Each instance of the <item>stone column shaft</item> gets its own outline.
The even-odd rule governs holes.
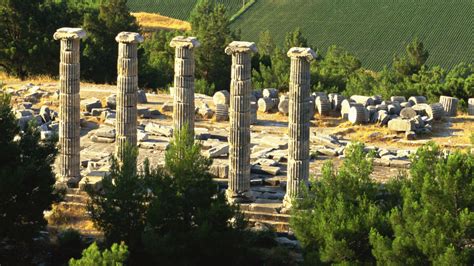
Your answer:
[[[194,55],[194,48],[199,47],[200,44],[195,37],[188,37],[178,36],[173,38],[170,44],[171,47],[175,47],[175,64],[173,104],[173,116],[174,132],[179,132],[186,124],[190,133],[194,136],[195,112],[194,94],[195,90],[194,83],[195,66]]]
[[[287,177],[287,189],[284,201],[284,205],[291,206],[292,199],[299,197],[301,185],[308,181],[309,175],[309,163],[310,117],[310,62],[316,57],[315,53],[309,48],[300,48],[294,47],[289,50],[288,55],[291,59],[291,64],[289,90],[289,116],[288,129],[289,137],[288,154]]]
[[[233,42],[224,50],[228,55],[232,55],[231,82],[229,117],[230,124],[229,147],[229,187],[226,194],[228,198],[231,202],[243,202],[252,200],[250,189],[250,128],[251,116],[250,103],[252,87],[251,84],[251,53],[257,51],[255,44],[248,42]]]
[[[59,128],[59,143],[60,147],[59,160],[59,174],[61,181],[66,183],[70,186],[75,186],[80,180],[80,94],[80,39],[85,38],[86,32],[79,28],[59,28],[53,36],[55,40],[60,40],[60,60],[59,73],[60,79]]]
[[[116,141],[115,148],[117,157],[121,160],[122,158],[126,142],[133,146],[137,146],[137,108],[138,72],[138,68],[137,47],[139,43],[143,42],[143,37],[137,33],[129,32],[121,32],[116,37],[116,41],[118,42],[117,79],[117,96],[116,119]]]

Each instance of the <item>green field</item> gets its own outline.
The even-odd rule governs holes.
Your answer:
[[[431,54],[427,64],[432,65],[440,65],[448,68],[460,62],[473,62],[474,54],[474,28],[473,23],[474,5],[472,0],[258,0],[255,4],[235,21],[232,26],[242,30],[242,38],[249,41],[257,41],[260,32],[267,29],[271,32],[275,39],[279,41],[283,40],[285,33],[299,27],[312,44],[323,51],[330,45],[335,44],[345,48],[360,58],[364,66],[378,71],[386,64],[390,63],[394,54],[404,52],[405,44],[417,36],[423,42]]]
[[[128,5],[132,12],[147,12],[158,13],[162,15],[171,17],[183,20],[187,20],[189,16],[197,1],[198,0],[128,0]],[[223,3],[227,8],[228,12],[228,16],[230,17],[239,10],[242,6],[243,0],[214,0],[219,3]]]

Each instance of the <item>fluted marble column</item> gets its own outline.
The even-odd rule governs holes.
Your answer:
[[[60,40],[60,68],[59,66],[60,82],[59,127],[59,142],[60,146],[59,163],[59,181],[65,183],[69,186],[76,186],[81,179],[80,172],[80,72],[80,40],[86,36],[85,31],[80,28],[60,28],[55,32],[53,36],[55,40]]]
[[[173,112],[173,117],[174,131],[175,133],[182,129],[186,124],[190,133],[194,135],[195,114],[194,91],[195,91],[194,84],[195,62],[194,60],[193,49],[199,47],[200,45],[199,41],[194,37],[188,37],[178,36],[173,38],[170,44],[171,47],[175,47],[175,64],[174,68],[175,72],[174,77]]]
[[[252,89],[251,82],[251,53],[257,51],[256,45],[251,42],[246,42],[234,41],[224,50],[228,55],[232,55],[232,60],[229,116],[230,124],[229,149],[229,186],[226,193],[227,197],[230,202],[247,202],[252,200],[250,188],[250,125],[251,121],[250,112],[250,97]]]
[[[118,75],[117,80],[117,96],[116,119],[116,143],[115,145],[117,157],[121,160],[126,142],[133,146],[137,145],[137,97],[138,83],[138,70],[137,47],[139,43],[143,42],[143,38],[140,34],[132,32],[121,32],[116,36],[116,40],[118,43],[118,50],[117,71]]]
[[[293,199],[299,196],[301,185],[307,181],[309,177],[309,151],[310,119],[310,61],[316,57],[314,51],[309,48],[294,47],[289,50],[287,55],[291,58],[291,64],[289,90],[289,113],[288,132],[289,136],[287,174],[287,189],[284,201],[285,207],[290,207]]]

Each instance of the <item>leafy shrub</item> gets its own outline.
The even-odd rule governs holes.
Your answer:
[[[129,255],[128,247],[122,242],[119,245],[115,243],[111,246],[110,250],[107,249],[101,252],[96,243],[95,242],[82,252],[82,257],[79,259],[72,259],[68,262],[70,266],[91,266],[95,265],[114,266],[119,266],[124,265]]]

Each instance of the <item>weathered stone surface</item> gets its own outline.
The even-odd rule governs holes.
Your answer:
[[[416,116],[417,116],[417,114],[415,110],[413,108],[409,107],[404,107],[400,112],[400,117],[404,119],[410,119]]]
[[[336,111],[340,111],[342,102],[345,98],[342,95],[334,93],[330,93],[328,96],[329,100],[331,104],[331,109]]]
[[[468,113],[470,116],[474,116],[474,98],[469,98],[468,101]]]
[[[173,103],[169,102],[164,102],[161,108],[162,113],[163,112],[172,112],[173,110]]]
[[[268,98],[278,98],[278,90],[274,88],[264,88],[262,92],[262,96]]]
[[[327,98],[323,96],[318,96],[315,100],[315,107],[317,111],[320,115],[325,116],[329,115],[329,113],[331,109],[331,104],[328,98]]]
[[[413,121],[409,120],[401,119],[393,119],[388,122],[388,129],[394,131],[399,132],[403,132],[412,131],[415,129],[415,125]]]
[[[207,153],[209,158],[216,158],[225,155],[229,153],[229,145],[228,143],[224,143],[209,149]]]
[[[42,106],[40,109],[39,114],[41,117],[44,123],[48,122],[52,120],[51,117],[51,112],[48,106]]]
[[[137,93],[137,102],[141,104],[143,104],[148,103],[147,96],[146,97],[146,92],[143,90],[138,90]]]
[[[228,121],[229,119],[229,109],[228,105],[223,104],[219,104],[217,105],[216,106],[215,117],[216,121]]]
[[[356,103],[348,99],[344,99],[341,104],[341,116],[342,118],[347,120],[348,118],[350,108]]]
[[[368,96],[358,95],[354,95],[350,97],[350,99],[357,103],[362,104],[364,106],[375,105],[373,100],[372,97]]]
[[[403,96],[391,96],[390,101],[393,102],[400,102],[398,103],[406,102],[406,98]]]
[[[288,147],[287,188],[284,203],[286,207],[290,207],[293,199],[299,197],[302,184],[306,183],[309,177],[309,127],[310,117],[305,106],[309,106],[310,86],[311,82],[310,77],[310,63],[316,56],[313,50],[309,48],[293,47],[288,51],[288,55],[291,59],[289,93],[290,98],[289,105],[289,119],[288,123],[289,135],[289,143],[292,143]],[[328,100],[324,105],[329,104]],[[315,102],[311,104],[315,107]]]
[[[59,106],[60,110],[59,114],[60,118],[59,131],[59,143],[60,147],[59,158],[59,172],[60,182],[65,182],[69,186],[76,186],[81,178],[80,173],[80,107],[81,105],[79,93],[80,89],[80,39],[84,38],[86,34],[85,31],[79,28],[60,28],[55,32],[53,36],[55,40],[60,40],[60,54],[59,75],[60,79],[59,84]],[[92,110],[92,105],[88,111]]]
[[[425,96],[411,96],[408,100],[408,102],[411,102],[412,104],[413,105],[425,103],[427,103],[427,100]]]
[[[137,44],[143,42],[143,38],[140,34],[132,32],[121,32],[115,37],[118,44],[118,51],[117,68],[118,70],[116,100],[117,105],[116,120],[116,139],[115,152],[117,157],[122,160],[125,150],[124,151],[126,142],[133,147],[137,146],[137,115],[150,117],[149,110],[145,110],[141,109],[139,114],[137,109],[138,95],[138,69]]]
[[[110,138],[115,138],[116,132],[115,128],[109,127],[100,127],[95,133],[95,135],[99,137]]]
[[[80,103],[81,107],[85,110],[89,112],[94,108],[102,108],[102,104],[100,100],[96,98],[90,98],[88,99],[82,100]]]
[[[287,116],[289,111],[289,97],[286,95],[282,95],[279,102],[278,107],[279,112],[284,115]]]
[[[229,91],[225,90],[221,90],[216,92],[213,97],[213,101],[215,105],[221,104],[228,105],[230,104],[230,95]]]
[[[275,103],[272,99],[272,98],[267,97],[263,97],[258,100],[258,111],[261,112],[267,113],[272,111],[275,107]]]
[[[433,104],[428,105],[430,106],[426,106],[425,112],[428,117],[434,120],[441,120],[442,116],[443,118],[445,114],[444,107],[439,103],[435,103]]]
[[[438,101],[442,104],[445,114],[448,116],[456,116],[457,114],[457,106],[459,101],[458,99],[454,97],[444,96],[440,96],[440,100]]]
[[[259,165],[253,165],[251,168],[251,173],[258,174],[266,174],[275,176],[281,174],[281,167],[277,166]]]
[[[229,165],[227,164],[220,164],[222,163],[217,164],[213,163],[210,167],[209,172],[216,177],[219,178],[227,179],[229,175]]]
[[[224,50],[228,55],[232,55],[230,102],[230,111],[229,118],[230,122],[229,147],[229,177],[228,188],[226,192],[227,199],[231,202],[247,202],[253,200],[252,192],[250,190],[250,95],[252,90],[251,85],[251,53],[257,51],[256,44],[249,42],[234,41]]]
[[[171,127],[161,125],[151,122],[145,126],[145,131],[146,131],[153,134],[161,136],[170,137],[173,135],[173,128]]]
[[[109,95],[106,99],[106,101],[107,107],[113,110],[115,110],[117,105],[117,96],[116,94],[113,94]]]
[[[348,119],[352,124],[363,124],[367,122],[367,111],[363,104],[355,104],[350,108],[349,112]]]

